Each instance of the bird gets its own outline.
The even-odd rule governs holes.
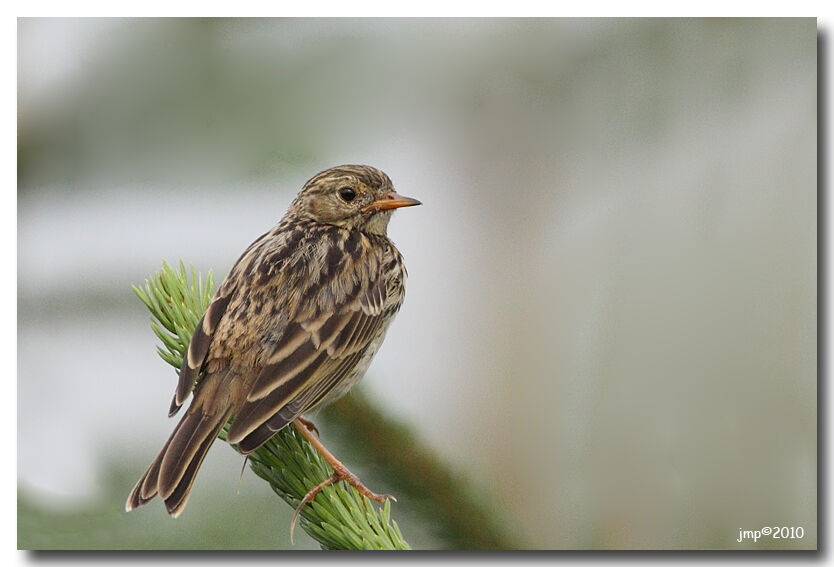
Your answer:
[[[386,234],[394,210],[422,204],[418,200],[398,194],[387,174],[368,165],[344,165],[321,171],[306,182],[277,225],[254,241],[240,256],[216,292],[194,331],[180,368],[169,417],[176,415],[193,391],[192,401],[159,453],[131,491],[124,507],[129,512],[159,495],[171,517],[183,513],[200,466],[219,432],[231,420],[226,441],[246,456],[290,423],[307,438],[334,470],[332,477],[308,491],[293,517],[325,486],[343,480],[356,487],[362,496],[382,502],[391,496],[374,494],[319,442],[316,427],[302,415],[321,407],[347,393],[362,377],[385,338],[387,329],[403,303],[407,274],[402,255]]]

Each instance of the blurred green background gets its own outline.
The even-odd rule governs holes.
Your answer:
[[[205,462],[185,515],[173,522],[157,502],[125,515],[123,500],[174,426],[165,416],[176,376],[156,355],[146,312],[129,290],[162,265],[181,258],[222,278],[244,247],[278,221],[306,178],[340,163],[367,163],[387,171],[399,191],[425,203],[394,218],[389,233],[404,255],[410,273],[406,303],[361,387],[363,396],[404,427],[466,484],[491,517],[470,519],[496,525],[507,547],[530,549],[814,549],[817,544],[816,218],[817,32],[815,19],[449,19],[19,19],[18,35],[18,544],[25,548],[287,549],[290,510],[247,470],[238,490],[241,457],[219,442]],[[395,503],[392,514],[415,549],[466,547],[439,531],[417,495]],[[338,417],[323,411],[322,439],[374,490],[396,483],[368,458],[351,451]],[[768,526],[803,526],[804,539],[737,542],[738,530]],[[314,549],[316,543],[301,533],[292,549]]]

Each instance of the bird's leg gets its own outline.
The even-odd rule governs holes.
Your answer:
[[[343,479],[358,490],[362,496],[372,499],[378,502],[383,502],[388,498],[396,500],[393,496],[385,494],[381,495],[377,495],[362,484],[358,477],[349,471],[346,466],[342,463],[331,453],[330,453],[312,433],[304,422],[308,421],[297,418],[293,422],[294,426],[315,448],[324,459],[330,464],[334,471],[333,476],[318,487],[311,490],[308,494],[310,501],[323,487]]]
[[[315,431],[316,437],[320,437],[319,431],[313,422],[304,418],[299,416],[295,419],[302,424],[310,431]]]
[[[323,488],[341,480],[343,480],[358,490],[361,495],[381,503],[388,499],[397,500],[391,495],[385,494],[379,495],[373,492],[363,485],[358,477],[352,473],[331,453],[325,448],[309,428],[310,422],[297,417],[291,424],[310,442],[321,456],[330,464],[334,471],[330,477],[308,491],[295,511],[291,525],[291,541],[296,520],[301,510],[307,503],[312,501]]]

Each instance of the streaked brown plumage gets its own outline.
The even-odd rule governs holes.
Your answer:
[[[175,415],[194,388],[194,399],[158,456],[135,486],[125,505],[128,512],[160,494],[169,513],[177,517],[185,507],[194,478],[206,453],[225,423],[232,418],[227,440],[246,455],[301,415],[346,393],[360,379],[383,340],[387,328],[403,302],[406,272],[401,255],[385,234],[393,209],[420,203],[396,194],[387,175],[373,167],[348,165],[323,171],[306,183],[279,224],[252,243],[233,266],[198,325],[181,368],[169,415]],[[334,480],[350,478],[340,472]],[[377,496],[359,485],[369,497]]]

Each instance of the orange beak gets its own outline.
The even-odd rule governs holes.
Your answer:
[[[419,205],[423,204],[420,201],[409,197],[405,197],[398,194],[394,191],[391,191],[385,198],[377,200],[364,207],[362,212],[376,212],[411,206]]]

